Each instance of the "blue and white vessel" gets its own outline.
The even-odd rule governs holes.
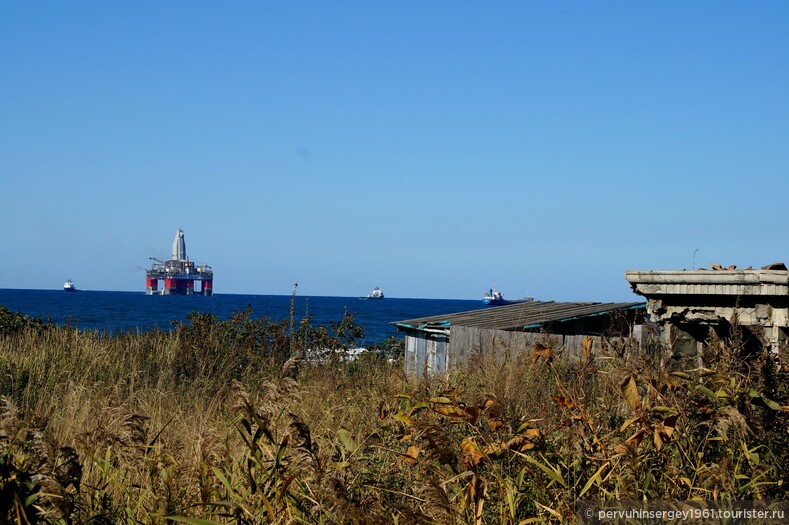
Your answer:
[[[494,288],[488,290],[483,297],[483,303],[486,305],[490,305],[494,306],[499,305],[513,304],[534,301],[534,298],[528,295],[521,299],[515,300],[505,300],[502,293]]]
[[[382,291],[379,287],[376,287],[372,292],[365,297],[360,297],[361,300],[380,300],[384,299],[384,295]]]
[[[486,305],[502,305],[509,303],[503,297],[502,293],[494,288],[492,288],[484,294],[483,299],[483,303]]]

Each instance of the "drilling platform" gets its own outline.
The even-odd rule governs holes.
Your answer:
[[[183,230],[178,229],[173,243],[171,259],[164,261],[151,257],[150,260],[154,261],[150,269],[146,271],[146,294],[151,295],[194,295],[213,296],[213,271],[207,264],[197,265],[189,260],[187,256]],[[200,289],[195,291],[195,281],[200,282]],[[163,288],[159,289],[159,281],[163,281]]]

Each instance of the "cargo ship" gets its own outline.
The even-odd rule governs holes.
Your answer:
[[[360,297],[361,300],[380,300],[384,299],[384,295],[382,291],[379,287],[376,287],[372,292],[365,297]]]

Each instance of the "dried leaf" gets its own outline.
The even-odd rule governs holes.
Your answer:
[[[641,420],[642,418],[643,417],[639,416],[630,419],[624,422],[622,426],[620,427],[619,431],[622,432],[625,430],[634,423]]]
[[[631,447],[629,447],[627,443],[620,443],[616,445],[615,445],[613,449],[616,454],[616,456],[615,457],[627,454],[631,451]]]
[[[504,426],[504,423],[499,419],[491,419],[489,420],[488,421],[488,425],[489,429],[493,432],[495,432]]]
[[[660,445],[669,441],[670,441],[672,434],[673,436],[674,428],[672,427],[668,427],[662,424],[657,424],[654,429],[655,436],[660,439]]]
[[[651,410],[655,413],[672,413],[676,410],[675,409],[670,407],[660,405],[654,406],[653,406]]]
[[[653,439],[655,446],[656,450],[659,451],[661,450],[663,445],[663,441],[660,436],[660,432],[658,428],[656,427],[653,433]]]
[[[638,446],[642,440],[644,435],[646,434],[646,430],[642,427],[634,433],[631,437],[626,440],[626,443],[630,444],[634,446]]]
[[[505,451],[509,449],[507,443],[498,442],[494,442],[489,444],[485,447],[484,452],[487,456],[497,457]]]
[[[587,359],[591,358],[594,341],[591,337],[585,336],[582,341],[582,346],[584,355]]]
[[[479,417],[479,409],[474,406],[468,406],[463,408],[466,414],[466,418],[470,423],[474,424]]]
[[[553,349],[540,343],[536,343],[532,349],[532,363],[535,363],[542,358],[547,362],[552,361],[553,357]]]
[[[381,421],[382,420],[387,418],[390,412],[390,410],[384,400],[381,400],[380,404],[379,402],[378,417]]]
[[[673,432],[676,425],[676,421],[678,417],[678,414],[672,414],[664,419],[663,424],[664,428],[669,429],[668,433],[669,437]]]
[[[505,442],[495,442],[488,445],[484,451],[488,456],[497,457],[503,453],[509,451],[525,452],[525,451],[533,449],[536,447],[535,443],[528,439],[526,436],[518,435]]]
[[[402,423],[410,427],[413,423],[411,419],[408,414],[401,409],[399,409],[397,413],[393,415],[394,420]]]
[[[464,464],[469,467],[474,467],[483,461],[485,457],[484,455],[472,438],[465,438],[460,445],[462,453],[462,457]]]
[[[559,405],[569,408],[575,408],[575,404],[572,399],[567,397],[561,396],[551,396],[554,401]]]
[[[357,443],[352,439],[350,431],[346,430],[348,429],[340,428],[337,433],[340,440],[343,446],[347,452],[352,453],[356,451],[359,447]]]
[[[534,448],[534,444],[530,441],[524,436],[516,436],[511,439],[507,441],[504,445],[507,450],[517,450],[522,452],[530,449]]]
[[[465,417],[466,413],[463,409],[457,406],[451,405],[441,405],[432,408],[432,410],[442,415],[450,417]]]
[[[641,407],[641,402],[636,383],[634,377],[630,374],[622,383],[620,387],[627,403],[632,410],[638,412]]]
[[[404,460],[414,464],[420,453],[420,449],[414,445],[410,445],[405,454]]]

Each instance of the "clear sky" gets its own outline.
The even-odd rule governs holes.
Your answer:
[[[0,15],[0,288],[60,288],[68,277],[83,289],[144,291],[149,257],[169,258],[176,229],[184,229],[189,258],[214,267],[216,293],[289,294],[295,281],[302,295],[362,296],[378,285],[388,296],[475,299],[494,284],[511,299],[528,294],[543,300],[578,301],[636,300],[623,276],[627,269],[680,269],[717,264],[758,267],[789,258],[786,230],[789,214],[789,2],[567,2],[523,1],[477,2],[447,1],[127,2],[1,2]]]

